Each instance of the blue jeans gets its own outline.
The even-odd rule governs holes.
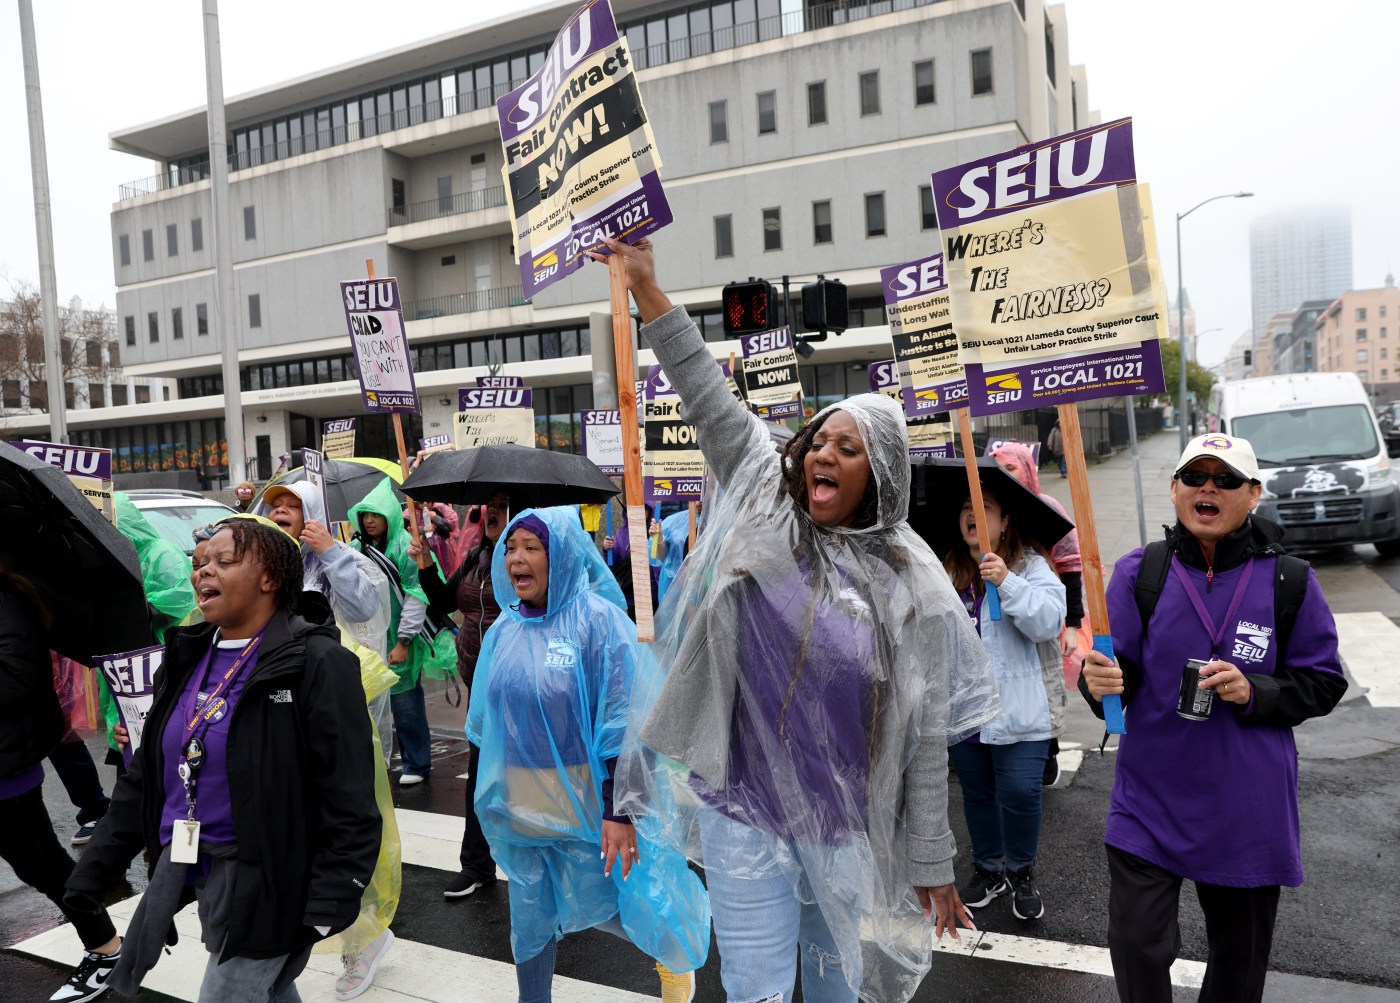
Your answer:
[[[412,690],[390,695],[390,706],[393,718],[395,734],[399,743],[403,773],[427,776],[431,768],[431,743],[426,711],[425,695],[420,681]]]
[[[962,788],[964,812],[972,847],[973,860],[979,866],[993,873],[1003,871],[1003,865],[1015,871],[1035,864],[1042,818],[1043,774],[1050,744],[1048,740],[995,745],[966,741],[950,747],[950,757]]]
[[[552,983],[556,961],[556,940],[551,940],[535,957],[516,964],[519,1003],[552,1003]],[[595,928],[630,941],[623,929],[618,916]]]
[[[852,981],[859,983],[861,958],[843,958],[818,904],[801,902],[779,860],[791,860],[791,850],[780,837],[728,818],[717,811],[708,810],[701,813],[700,825],[707,886],[710,894],[715,934],[721,957],[721,978],[728,1000],[737,1003],[775,999],[791,1001],[796,977],[796,956],[800,947],[803,998],[810,1003],[856,1003],[857,995],[848,982],[846,967],[855,966]]]

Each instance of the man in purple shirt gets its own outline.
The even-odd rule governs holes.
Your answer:
[[[1181,880],[1193,880],[1206,922],[1209,957],[1199,999],[1205,1003],[1261,1001],[1281,886],[1302,884],[1294,725],[1331,711],[1346,690],[1332,615],[1311,569],[1291,624],[1276,617],[1274,591],[1280,578],[1281,528],[1251,513],[1262,491],[1253,447],[1244,439],[1217,433],[1192,439],[1178,462],[1170,490],[1178,521],[1165,537],[1168,559],[1155,606],[1146,622],[1136,592],[1140,570],[1154,565],[1140,548],[1118,561],[1107,595],[1116,663],[1093,651],[1086,657],[1079,686],[1097,715],[1104,695],[1120,694],[1128,728],[1121,741],[1105,836],[1110,875],[1108,942],[1120,998],[1126,1002],[1172,1000],[1169,970],[1180,946],[1177,912]],[[1199,660],[1199,681],[1182,682],[1187,660]],[[1195,694],[1209,692],[1205,713],[1189,716]]]

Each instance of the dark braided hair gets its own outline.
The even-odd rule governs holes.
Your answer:
[[[798,506],[805,511],[810,511],[804,467],[805,458],[812,448],[812,441],[817,433],[835,411],[830,411],[807,423],[786,445],[782,453],[783,487]],[[878,488],[872,468],[861,503],[857,509],[851,528],[862,529],[874,526],[878,519]]]
[[[250,518],[229,518],[219,524],[218,529],[231,531],[234,543],[234,558],[241,560],[251,549],[256,555],[261,569],[270,576],[274,585],[274,598],[278,608],[296,612],[303,587],[303,565],[298,544],[282,530],[270,527]]]

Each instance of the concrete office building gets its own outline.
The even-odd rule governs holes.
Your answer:
[[[1275,372],[1280,374],[1312,372],[1317,371],[1315,352],[1315,324],[1319,316],[1331,305],[1329,300],[1307,300],[1292,314],[1289,327],[1276,332],[1274,338],[1274,356]]]
[[[1352,247],[1350,211],[1344,207],[1281,212],[1254,220],[1250,230],[1250,251],[1252,310],[1252,328],[1256,333],[1264,331],[1269,319],[1279,312],[1294,311],[1307,299],[1333,299],[1352,287]]]
[[[686,3],[613,0],[631,50],[664,165],[662,173],[676,222],[656,236],[661,281],[717,341],[721,288],[732,279],[792,276],[796,286],[820,273],[843,280],[851,292],[851,331],[823,342],[803,369],[811,404],[819,406],[867,388],[866,363],[891,356],[877,273],[936,250],[930,172],[1093,123],[1083,69],[1069,66],[1065,11],[1040,0],[835,0],[711,0]],[[592,405],[589,314],[607,311],[606,270],[588,268],[527,302],[522,294],[500,174],[502,158],[493,101],[541,66],[547,47],[577,2],[564,0],[229,99],[231,209],[237,298],[231,309],[239,345],[250,470],[265,477],[282,451],[318,442],[321,420],[360,414],[337,282],[365,274],[365,259],[400,282],[424,414],[406,423],[409,437],[450,431],[456,391],[497,362],[535,388],[538,445],[575,450],[580,438],[577,411]],[[113,132],[112,147],[156,162],[158,175],[124,187],[111,216],[120,336],[126,373],[174,378],[175,400],[71,415],[74,439],[118,449],[118,469],[139,469],[144,457],[190,456],[201,484],[221,483],[222,393],[219,334],[209,324],[215,282],[204,108]],[[362,417],[359,451],[390,456],[393,441],[383,418]]]

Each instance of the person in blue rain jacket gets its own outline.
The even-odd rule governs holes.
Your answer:
[[[612,775],[626,728],[630,690],[638,659],[643,657],[620,589],[572,509],[525,510],[512,520],[492,560],[492,585],[503,611],[486,635],[471,691],[466,733],[481,750],[475,807],[495,860],[509,878],[512,939],[521,1003],[549,1001],[557,938],[596,926],[631,941],[656,960],[664,1000],[685,1000],[693,991],[693,970],[703,965],[708,950],[710,914],[706,892],[681,855],[649,839],[647,819],[639,827],[613,811]]]

